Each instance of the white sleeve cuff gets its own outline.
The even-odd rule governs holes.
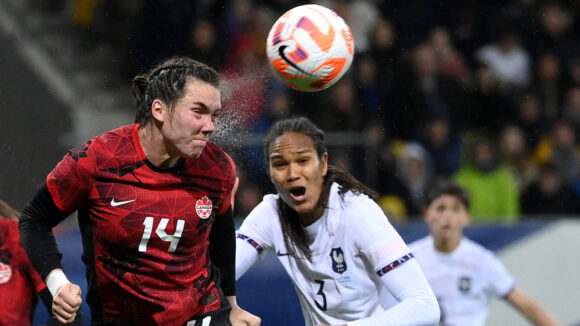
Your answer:
[[[70,282],[64,273],[61,269],[56,269],[52,271],[51,271],[47,277],[45,282],[47,286],[48,289],[53,297],[53,299],[56,295],[60,287],[65,284]]]

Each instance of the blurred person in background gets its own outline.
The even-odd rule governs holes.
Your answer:
[[[571,183],[580,178],[580,152],[577,141],[575,131],[571,124],[565,120],[559,120],[553,124],[549,134],[545,136],[534,151],[533,156],[536,164],[540,166],[547,162],[551,161],[556,167],[566,182]]]
[[[509,170],[502,161],[494,144],[491,139],[484,136],[475,136],[474,144],[466,152],[466,159],[453,177],[456,181],[466,189],[471,199],[470,214],[475,222],[514,222],[518,217],[520,212],[519,201],[519,195],[516,181]]]
[[[551,162],[547,162],[540,167],[537,179],[522,192],[521,199],[522,217],[529,218],[550,218],[566,216],[571,216],[580,214],[580,198],[569,183],[564,180],[558,168]]]
[[[529,89],[538,96],[541,105],[543,109],[544,115],[548,122],[552,122],[561,117],[562,104],[564,100],[565,88],[565,81],[563,77],[561,63],[553,53],[547,52],[539,56],[535,65],[535,73],[533,81]]]
[[[563,118],[570,123],[573,127],[576,135],[580,135],[580,86],[576,87],[569,89],[566,95],[566,98],[563,109]]]
[[[417,136],[418,122],[420,127],[430,116],[445,116],[453,121],[458,113],[458,109],[464,107],[465,95],[458,82],[454,79],[440,73],[438,69],[438,64],[435,51],[432,45],[428,43],[421,43],[412,49],[408,64],[409,73],[402,74],[396,86],[397,97],[390,107],[389,119],[388,124],[393,130],[393,138],[409,140]]]
[[[307,326],[322,325],[419,325],[435,323],[440,318],[436,300],[423,275],[404,242],[374,200],[376,194],[345,171],[329,164],[324,132],[305,117],[277,121],[264,140],[264,150],[268,174],[278,193],[266,195],[244,221],[237,233],[236,277],[240,278],[261,257],[268,252],[275,253],[291,279],[297,292]],[[397,303],[385,311],[379,300],[379,290],[382,286],[396,298]]]
[[[25,326],[32,325],[36,305],[40,297],[50,315],[52,304],[52,296],[44,283],[30,262],[21,244],[18,229],[18,220],[20,213],[4,201],[0,199],[0,317],[0,325],[16,325]],[[70,325],[83,325],[83,316],[79,313]],[[44,326],[65,325],[52,317]]]
[[[470,84],[470,70],[466,59],[461,52],[456,49],[454,45],[449,31],[444,26],[436,26],[429,33],[429,42],[434,48],[438,65],[438,69],[441,74],[451,77],[455,79],[462,84],[466,86]]]
[[[384,140],[377,147],[378,154],[377,171],[377,179],[376,188],[379,195],[378,203],[388,217],[390,221],[395,222],[405,221],[409,217],[414,216],[418,216],[420,212],[413,203],[410,191],[396,174],[397,162],[397,158],[394,152],[399,152],[404,143],[400,142],[389,143]]]
[[[422,205],[428,190],[434,178],[432,165],[430,156],[419,143],[413,142],[407,142],[403,147],[398,157],[397,161],[396,176],[400,179],[402,184],[409,190],[411,196],[410,201],[414,207],[409,211],[416,213],[420,213]]]
[[[574,12],[570,10],[569,5],[566,1],[556,1],[552,0],[540,2],[535,16],[530,18],[538,23],[532,36],[528,37],[526,46],[535,57],[547,51],[552,53],[562,62],[566,62],[571,58],[580,53],[580,38],[577,30],[575,34],[573,28],[574,20],[579,20],[579,16],[574,16]]]
[[[544,117],[544,113],[539,99],[537,95],[530,91],[528,91],[523,93],[518,97],[513,117],[507,121],[518,126],[525,133],[526,146],[530,152],[535,151],[538,145],[549,129],[549,125]]]
[[[134,123],[104,133],[91,139],[84,145],[69,151],[48,175],[46,180],[23,211],[19,225],[23,246],[53,296],[52,313],[60,322],[70,322],[75,316],[82,301],[80,287],[70,282],[62,269],[61,258],[52,229],[76,210],[82,239],[88,286],[87,300],[94,325],[233,325],[260,325],[260,319],[244,311],[237,305],[235,293],[235,232],[232,203],[237,178],[235,164],[228,154],[208,139],[216,129],[216,121],[222,110],[219,74],[207,65],[185,57],[176,57],[164,61],[144,74],[137,75],[133,80],[133,92],[137,105]]]
[[[418,141],[428,153],[432,161],[435,177],[449,177],[453,175],[459,167],[462,153],[461,141],[457,133],[453,128],[449,119],[442,116],[435,116],[428,119],[418,139]]]
[[[455,182],[446,180],[439,183],[432,188],[425,203],[424,218],[430,230],[430,235],[408,244],[434,291],[440,305],[441,315],[440,325],[451,326],[484,326],[488,314],[491,298],[500,298],[505,300],[533,325],[552,326],[558,325],[543,308],[516,286],[515,280],[498,258],[490,251],[464,236],[463,231],[470,223],[469,206],[470,202],[468,192]]]
[[[476,51],[475,56],[479,63],[490,67],[491,70],[500,83],[502,89],[509,92],[525,88],[531,82],[531,70],[532,66],[529,54],[520,42],[518,31],[515,27],[508,24],[499,27],[497,35],[493,42],[483,45]]]
[[[480,64],[475,70],[473,78],[473,87],[469,88],[468,93],[468,105],[459,113],[462,123],[457,126],[463,132],[475,131],[494,134],[499,133],[503,125],[508,118],[511,118],[515,109],[515,100],[501,88],[501,83],[488,65]]]
[[[512,174],[517,184],[518,190],[521,193],[537,176],[538,170],[532,159],[525,140],[526,136],[518,126],[511,124],[507,124],[501,132],[499,140],[499,154],[501,159]]]

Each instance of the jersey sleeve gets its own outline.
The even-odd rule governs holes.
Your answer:
[[[87,145],[68,151],[64,157],[48,175],[46,181],[48,189],[57,207],[68,215],[84,205],[88,199],[94,180],[91,173],[94,159],[89,149],[90,141]]]
[[[389,271],[413,257],[409,249],[401,237],[391,224],[378,205],[373,201],[366,197],[360,196],[360,200],[349,209],[349,229],[355,241],[357,248],[368,260],[379,276],[383,275]]]
[[[223,203],[224,203],[217,213],[217,215],[221,215],[225,213],[229,209],[231,205],[233,193],[233,189],[237,175],[235,162],[233,160],[228,154],[224,152],[228,162],[225,173],[225,179],[224,190],[223,188],[225,194]]]
[[[515,285],[515,279],[507,270],[503,264],[492,252],[488,252],[488,259],[487,267],[489,270],[487,274],[489,276],[490,288],[493,294],[497,297],[504,297],[508,295],[513,289]]]
[[[275,200],[266,195],[263,201],[254,208],[243,222],[236,234],[238,241],[241,240],[251,245],[257,251],[260,256],[267,250],[272,250],[274,246],[273,235],[274,237],[274,228],[276,224],[274,221],[278,221],[278,215],[275,206]]]

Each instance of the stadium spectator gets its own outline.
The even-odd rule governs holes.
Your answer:
[[[261,320],[238,307],[235,295],[235,240],[232,202],[235,194],[236,172],[232,159],[219,147],[209,141],[222,108],[219,74],[204,64],[185,57],[179,57],[166,60],[133,80],[133,91],[137,104],[135,123],[106,132],[89,140],[85,145],[69,151],[51,172],[22,213],[19,225],[23,246],[53,296],[52,313],[60,322],[71,322],[82,301],[80,287],[67,279],[60,262],[60,255],[51,229],[77,210],[83,244],[88,286],[87,301],[90,307],[92,324],[157,325],[182,325],[186,324],[227,325],[259,325]]]
[[[417,137],[417,127],[421,128],[423,123],[430,117],[435,115],[447,117],[453,121],[459,109],[464,107],[465,103],[464,93],[455,80],[439,73],[434,49],[429,43],[421,43],[412,50],[409,63],[411,71],[401,75],[396,87],[397,98],[389,109],[393,111],[388,115],[391,120],[387,122],[394,128],[393,138],[410,139]]]
[[[557,167],[565,181],[572,184],[580,175],[580,153],[577,142],[575,131],[570,123],[564,120],[560,120],[553,124],[550,133],[543,138],[533,153],[535,162],[540,166],[550,161]]]
[[[536,181],[523,191],[521,197],[521,204],[523,217],[528,218],[538,218],[566,217],[580,214],[580,198],[575,192],[571,185],[564,180],[560,171],[553,163],[548,162],[540,167],[538,176]]]
[[[454,78],[464,85],[468,85],[470,82],[470,70],[466,59],[461,52],[457,51],[454,45],[448,30],[445,27],[439,26],[432,29],[429,34],[429,42],[433,47],[435,52],[438,65],[438,69],[441,74]]]
[[[567,92],[563,109],[563,118],[570,123],[573,127],[576,135],[580,135],[580,86],[572,88]]]
[[[459,169],[453,178],[466,189],[471,199],[470,214],[475,222],[488,222],[511,221],[517,220],[520,212],[519,195],[516,181],[508,169],[501,160],[498,152],[492,140],[484,136],[476,136],[474,143],[468,152],[466,160]]]
[[[459,166],[462,152],[461,143],[456,130],[454,130],[449,119],[441,116],[435,116],[428,119],[422,131],[418,141],[425,149],[428,152],[432,162],[435,176],[440,177],[450,177],[456,172]]]
[[[532,161],[530,151],[526,146],[525,135],[521,129],[517,126],[512,124],[507,124],[501,132],[499,140],[499,153],[502,160],[513,176],[516,181],[519,193],[528,187],[530,183],[536,179],[538,170],[536,166]]]
[[[540,104],[543,109],[545,119],[549,122],[554,122],[562,116],[562,105],[564,100],[565,88],[565,81],[563,77],[561,65],[559,59],[552,53],[546,52],[538,57],[535,67],[535,74],[533,82],[530,86],[530,90],[536,94],[540,100]]]
[[[530,57],[528,51],[521,45],[517,29],[510,25],[506,24],[499,29],[498,34],[492,43],[485,44],[478,49],[475,55],[478,61],[482,64],[490,67],[491,71],[500,83],[502,89],[509,92],[515,90],[520,90],[528,86],[531,81],[532,75]]]
[[[509,121],[516,125],[524,132],[526,141],[526,147],[533,152],[549,129],[549,125],[544,117],[544,113],[539,98],[535,93],[529,91],[523,93],[518,97],[513,116]]]
[[[420,212],[428,190],[434,180],[433,169],[431,159],[428,153],[419,143],[413,142],[407,142],[402,148],[397,160],[396,176],[400,179],[402,184],[409,190],[411,196],[410,201],[414,207],[409,211],[416,212]]]

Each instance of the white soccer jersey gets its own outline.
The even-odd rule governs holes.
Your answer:
[[[256,255],[247,244],[252,245],[261,256],[268,250],[275,253],[290,277],[297,292],[307,326],[322,324],[335,325],[381,314],[384,310],[380,302],[378,289],[381,285],[381,276],[412,258],[409,249],[375,202],[365,195],[346,194],[344,201],[339,197],[337,183],[332,186],[327,209],[322,217],[315,223],[306,228],[307,235],[311,239],[312,263],[304,258],[297,259],[288,254],[292,249],[286,248],[276,207],[278,195],[266,195],[263,200],[247,217],[238,231],[238,249],[238,253]],[[437,311],[436,303],[429,287],[416,262],[412,261],[408,267],[415,266],[420,277],[415,284],[420,284],[424,280],[427,296],[433,298],[432,308]],[[238,263],[238,277],[246,271],[245,267],[240,268]],[[238,262],[248,258],[237,256]]]
[[[441,325],[468,325],[473,326],[484,325],[488,313],[491,297],[503,297],[509,294],[515,284],[515,279],[493,253],[480,245],[464,237],[457,248],[452,253],[442,253],[435,250],[432,236],[428,236],[414,242],[409,245],[431,286],[439,302],[441,313]]]

